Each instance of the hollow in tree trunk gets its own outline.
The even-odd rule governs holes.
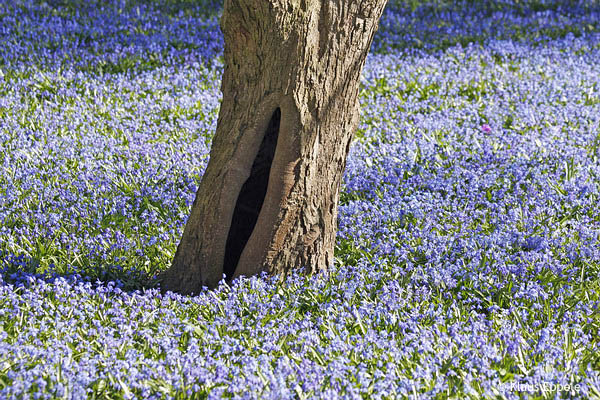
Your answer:
[[[358,121],[358,98],[360,74],[386,0],[225,0],[221,25],[225,40],[225,66],[222,84],[223,99],[207,168],[203,176],[187,223],[171,267],[161,275],[161,288],[186,294],[198,293],[203,286],[214,287],[225,275],[227,279],[261,273],[283,273],[302,266],[308,273],[327,268],[333,261],[339,191],[351,140]]]

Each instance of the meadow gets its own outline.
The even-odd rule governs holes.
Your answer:
[[[209,0],[7,0],[0,13],[0,398],[13,399],[288,399],[600,399],[600,4],[596,1],[509,0],[498,2],[427,0],[389,0],[362,77],[361,120],[347,163],[341,197],[335,266],[312,278],[298,272],[284,279],[264,276],[241,279],[192,297],[160,293],[153,278],[170,264],[205,167],[219,109],[223,43],[217,20],[222,2]]]

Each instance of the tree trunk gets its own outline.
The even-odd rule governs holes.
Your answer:
[[[213,287],[225,276],[229,279],[261,273],[284,273],[293,268],[304,267],[308,273],[329,267],[333,261],[339,191],[350,143],[358,121],[358,96],[360,75],[386,0],[225,0],[221,25],[225,40],[225,67],[222,83],[223,98],[209,161],[171,268],[163,273],[160,287],[186,294],[198,293],[202,286]]]

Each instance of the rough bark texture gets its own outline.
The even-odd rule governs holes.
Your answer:
[[[162,276],[161,288],[189,294],[199,292],[202,286],[214,287],[226,272],[228,278],[253,275],[261,272],[284,273],[293,268],[304,267],[307,272],[314,272],[332,265],[336,227],[337,207],[341,180],[351,140],[358,121],[358,96],[360,76],[377,24],[387,0],[225,0],[221,24],[225,40],[225,67],[222,83],[223,99],[209,161],[172,265]],[[267,132],[275,130],[275,148],[271,163],[260,161],[268,158]],[[263,201],[249,189],[261,186],[247,183],[254,180],[267,183]],[[245,217],[255,221],[253,229],[242,222]],[[267,171],[268,179],[257,176],[258,170]],[[238,253],[234,256],[226,256],[226,249]],[[279,120],[276,129],[274,123],[277,112]]]

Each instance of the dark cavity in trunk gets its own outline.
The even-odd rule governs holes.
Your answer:
[[[243,250],[255,227],[264,200],[268,185],[270,171],[277,144],[281,115],[280,108],[276,108],[271,118],[252,166],[250,175],[241,188],[235,207],[226,243],[223,268],[224,273],[228,282],[233,276]]]

